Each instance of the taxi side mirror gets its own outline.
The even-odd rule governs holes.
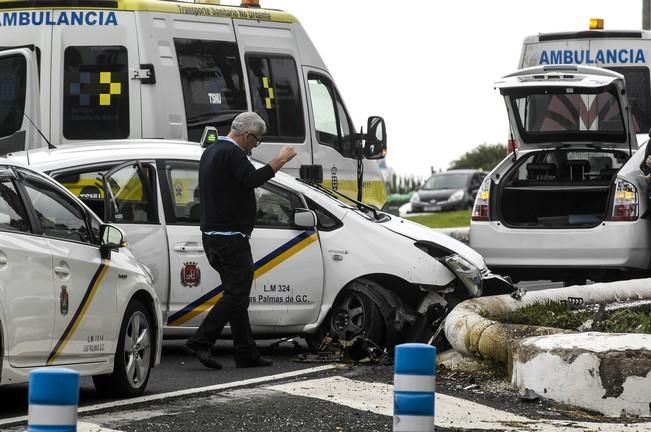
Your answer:
[[[387,147],[386,129],[384,119],[378,116],[372,116],[368,118],[367,127],[367,132],[365,136],[365,141],[363,151],[365,159],[380,159],[385,158]]]
[[[315,212],[311,210],[299,208],[294,210],[294,225],[304,228],[314,228],[317,224],[317,218]]]
[[[110,259],[111,251],[126,246],[125,235],[123,231],[116,226],[109,224],[102,224],[100,227],[100,251],[102,259]]]

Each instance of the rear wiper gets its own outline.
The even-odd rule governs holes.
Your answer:
[[[365,209],[373,213],[374,220],[378,220],[379,218],[376,207],[369,205],[351,198],[344,194],[335,190],[327,188],[320,184],[320,183],[303,179],[296,179],[299,181],[314,187],[333,197],[337,198],[337,196],[343,197],[343,198],[356,204],[359,210]]]

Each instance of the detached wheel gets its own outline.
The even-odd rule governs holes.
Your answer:
[[[145,307],[139,300],[134,300],[128,306],[121,325],[114,363],[114,369],[113,374],[93,376],[93,382],[98,392],[113,396],[131,397],[141,394],[146,387],[150,374],[153,362],[152,321]]]
[[[384,318],[378,307],[370,297],[362,291],[352,288],[344,288],[332,309],[329,321],[330,333],[335,336],[338,340],[348,342],[357,336],[364,336],[373,341],[378,347],[384,347],[386,331]],[[354,282],[353,284],[365,285],[360,282]]]

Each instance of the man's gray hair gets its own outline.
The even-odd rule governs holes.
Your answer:
[[[263,119],[255,112],[243,112],[235,117],[231,126],[231,130],[238,134],[252,133],[258,136],[262,136],[266,131],[266,125]]]

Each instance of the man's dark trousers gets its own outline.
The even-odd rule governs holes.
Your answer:
[[[235,351],[234,356],[236,362],[245,362],[255,360],[259,357],[251,330],[248,313],[249,299],[254,272],[254,267],[249,240],[241,235],[217,235],[211,236],[203,235],[203,245],[210,264],[220,274],[224,294],[221,300],[213,306],[195,334],[190,339],[190,344],[207,348],[211,347],[219,337],[226,323],[230,323]]]

